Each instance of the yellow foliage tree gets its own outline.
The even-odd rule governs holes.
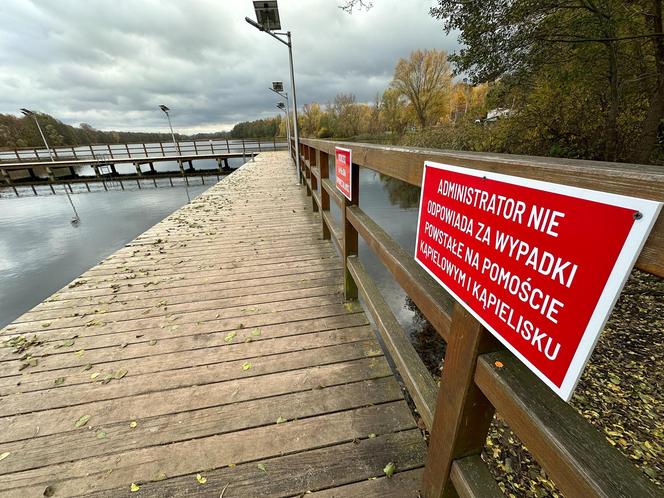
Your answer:
[[[399,92],[407,98],[420,128],[435,124],[449,116],[449,97],[451,89],[451,68],[445,51],[432,49],[434,50],[417,50],[412,52],[408,59],[400,59],[396,65],[392,85]]]

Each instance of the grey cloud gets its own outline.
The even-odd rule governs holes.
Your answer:
[[[18,108],[26,106],[47,112],[68,123],[88,122],[99,129],[162,130],[165,123],[156,106],[162,102],[173,109],[174,124],[182,132],[227,129],[236,122],[274,115],[275,96],[266,90],[272,80],[282,80],[288,85],[287,48],[243,22],[244,16],[254,17],[250,0],[168,0],[1,0],[0,53],[0,112],[17,114]],[[282,24],[293,32],[296,78],[299,105],[312,101],[329,102],[338,92],[355,93],[359,101],[370,101],[389,84],[396,61],[416,48],[443,48],[450,51],[457,47],[456,36],[445,36],[439,23],[427,15],[432,0],[376,0],[374,9],[349,16],[337,7],[342,0],[280,0]]]

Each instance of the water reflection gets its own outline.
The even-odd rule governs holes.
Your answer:
[[[185,189],[181,187],[168,188],[86,193],[72,196],[82,220],[78,226],[70,225],[71,209],[64,195],[12,198],[0,199],[0,328],[39,303],[79,275],[186,203]],[[189,187],[192,197],[206,190],[210,185]]]

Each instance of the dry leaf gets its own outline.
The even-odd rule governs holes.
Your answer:
[[[86,425],[89,421],[91,418],[91,416],[89,415],[82,415],[75,423],[75,427],[82,427]]]

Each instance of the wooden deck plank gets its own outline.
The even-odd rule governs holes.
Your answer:
[[[225,487],[224,498],[235,498],[285,496],[301,497],[310,496],[309,491],[363,481],[382,476],[383,462],[395,461],[405,470],[416,468],[423,459],[423,447],[419,431],[411,430],[333,446],[328,448],[308,451],[261,461],[268,472],[263,472],[255,462],[204,472],[207,482],[204,486],[198,484],[193,474],[161,481],[144,482],[138,493],[131,493],[127,487],[86,495],[86,498],[101,498],[158,496],[168,498],[195,496],[210,498],[218,498]],[[409,492],[404,498],[418,494]],[[364,497],[360,493],[352,498]]]
[[[321,496],[415,496],[425,452],[424,441],[362,308],[342,302],[340,261],[334,248],[320,237],[319,225],[284,153],[265,153],[89,270],[2,331],[2,340],[14,340],[14,346],[0,349],[0,453],[10,453],[0,464],[0,497],[42,496],[47,485],[59,496],[218,496],[229,481],[225,496],[295,496],[310,491]],[[398,473],[391,479],[383,478],[382,469],[388,461],[397,461]],[[25,351],[15,350],[20,336],[39,341]],[[203,472],[209,481],[199,485],[194,475]],[[142,487],[136,494],[128,489],[133,481]],[[83,416],[90,416],[80,428],[75,424]]]
[[[406,403],[400,401],[277,424],[212,436],[96,457],[24,471],[0,475],[0,489],[13,490],[16,496],[33,496],[54,481],[63,496],[70,496],[118,487],[163,473],[171,478],[205,469],[211,469],[269,458],[285,454],[347,442],[366,437],[370,433],[383,434],[415,428],[415,424]],[[63,475],[68,477],[65,481],[60,480]]]
[[[237,336],[225,341],[228,336],[217,338],[222,344],[194,349],[165,352],[149,344],[142,344],[136,348],[118,348],[93,350],[80,357],[71,353],[46,357],[27,378],[17,375],[0,379],[0,395],[10,394],[16,391],[17,380],[21,382],[20,389],[22,393],[39,390],[52,389],[56,379],[63,379],[59,390],[79,384],[90,384],[92,374],[96,373],[102,377],[106,371],[112,373],[122,369],[127,370],[127,375],[131,377],[173,369],[174,364],[179,369],[232,361],[247,360],[273,355],[362,341],[372,341],[374,337],[370,326],[309,333],[298,337],[289,336],[270,340],[254,341],[251,333],[261,333],[255,329],[242,329]],[[237,344],[223,344],[237,340]],[[89,370],[83,370],[88,365],[92,366]],[[89,362],[81,365],[81,360]]]

